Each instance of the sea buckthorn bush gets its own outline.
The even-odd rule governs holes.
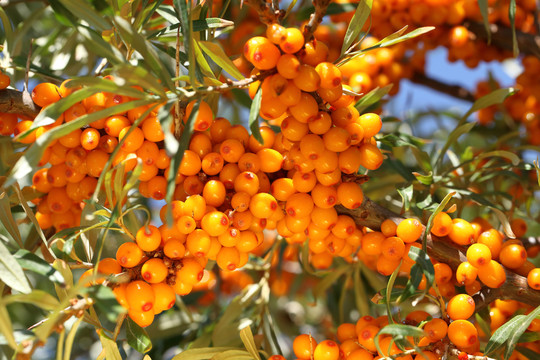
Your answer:
[[[0,96],[0,257],[0,346],[5,358],[132,358],[203,359],[340,360],[537,359],[540,351],[539,165],[533,160],[539,141],[537,72],[538,64],[537,4],[533,1],[332,1],[314,0],[312,4],[248,1],[118,1],[92,2],[78,1],[16,2],[2,5]],[[417,83],[470,104],[459,112],[440,108],[424,111],[415,107],[410,87]],[[435,78],[428,62],[442,50],[448,61],[476,72],[466,80],[467,87]],[[502,62],[512,77],[509,88],[499,82]],[[477,75],[486,63],[495,64],[489,76]]]

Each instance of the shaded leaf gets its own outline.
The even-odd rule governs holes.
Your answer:
[[[360,0],[355,12],[348,26],[344,39],[341,51],[341,54],[344,54],[345,52],[357,39],[362,30],[363,27],[371,12],[373,0]]]
[[[94,10],[94,7],[90,6],[88,2],[80,0],[59,0],[62,5],[73,14],[80,19],[83,20],[101,32],[112,28],[111,24],[107,22],[103,16]]]
[[[31,304],[43,309],[48,310],[52,310],[59,305],[59,301],[54,297],[48,293],[42,290],[34,289],[31,293],[27,294],[17,294],[8,296],[3,298],[3,301],[6,305],[14,303],[26,303]]]
[[[100,331],[99,334],[100,340],[103,347],[103,352],[104,350],[106,360],[122,360],[122,358],[119,351],[117,343],[108,336],[102,331]]]
[[[483,20],[484,27],[487,34],[488,44],[492,43],[491,42],[491,30],[489,25],[488,6],[488,0],[478,0],[478,4]]]
[[[3,225],[5,229],[17,243],[22,249],[24,247],[20,233],[17,225],[14,219],[12,214],[11,207],[8,194],[4,189],[0,187],[0,221]]]
[[[24,294],[29,294],[32,290],[26,278],[22,268],[14,257],[2,242],[0,242],[0,279],[7,285],[13,289]]]
[[[240,330],[240,337],[249,354],[251,354],[252,357],[257,360],[261,360],[260,356],[258,352],[257,347],[254,340],[252,331],[250,326],[246,326],[246,327]]]
[[[368,93],[360,98],[355,105],[356,109],[361,113],[362,113],[371,106],[375,104],[379,101],[386,95],[389,93],[393,86],[393,84],[389,84],[381,88],[378,87],[372,90]]]
[[[414,187],[413,184],[409,184],[409,185],[403,188],[398,188],[396,189],[402,198],[403,202],[403,207],[404,211],[408,211],[410,209],[410,205],[413,198]]]
[[[13,331],[12,323],[8,312],[4,303],[0,300],[0,332],[3,336],[9,346],[13,349],[17,349],[17,343],[14,336]]]
[[[50,280],[55,283],[60,285],[65,286],[65,282],[64,278],[61,273],[45,260],[31,252],[24,249],[20,249],[13,255],[22,268],[36,273],[45,276]]]
[[[249,126],[252,134],[257,141],[262,144],[264,142],[260,133],[259,124],[259,113],[261,105],[262,93],[262,86],[258,88],[258,89],[255,95],[250,108],[249,121]]]
[[[219,66],[235,79],[239,80],[245,78],[242,74],[230,59],[225,52],[222,47],[218,43],[206,41],[200,41],[198,43],[201,49]]]
[[[137,351],[141,353],[146,353],[152,349],[152,344],[150,339],[146,331],[138,325],[130,318],[128,318],[126,324],[126,329],[127,341],[129,345]]]
[[[171,360],[204,360],[213,358],[214,356],[227,351],[239,351],[248,354],[245,350],[233,347],[206,347],[204,348],[200,348],[190,349],[186,350],[179,354],[173,357]]]

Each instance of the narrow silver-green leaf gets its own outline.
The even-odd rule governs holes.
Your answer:
[[[108,336],[102,331],[101,330],[99,336],[105,355],[105,359],[108,360],[122,360],[122,358],[119,351],[118,344]]]
[[[9,197],[6,191],[0,186],[0,222],[11,236],[16,242],[20,248],[25,248],[17,225],[14,219],[11,211],[11,207]]]
[[[152,344],[150,339],[146,331],[134,322],[129,317],[126,322],[126,331],[127,341],[130,346],[136,350],[141,353],[146,353],[152,349]]]
[[[252,331],[250,326],[246,326],[246,327],[240,330],[240,337],[249,354],[256,360],[261,360],[261,358],[258,352],[253,335]]]
[[[491,31],[489,22],[488,9],[488,0],[478,0],[478,4],[483,20],[483,22],[487,36],[488,44],[492,43],[491,42]]]
[[[44,276],[48,277],[50,281],[60,285],[65,285],[65,280],[61,273],[45,260],[33,253],[29,251],[24,249],[20,249],[13,255],[22,268],[36,273]]]
[[[188,349],[173,357],[171,360],[205,360],[213,358],[216,355],[222,353],[226,351],[236,350],[245,352],[245,350],[233,347],[207,347],[201,348]]]
[[[3,302],[7,305],[15,303],[24,303],[31,304],[43,309],[51,311],[55,309],[59,305],[59,301],[55,297],[44,291],[35,289],[31,293],[27,294],[18,294],[7,296],[3,298]]]
[[[88,2],[80,0],[59,0],[69,11],[80,19],[86,22],[92,26],[100,31],[110,30],[113,26],[105,20],[105,17],[95,11],[93,7],[90,6]]]
[[[13,331],[12,323],[8,312],[4,303],[0,300],[0,334],[2,334],[9,346],[13,349],[17,349],[17,343],[14,336]]]
[[[13,289],[24,294],[29,294],[32,290],[28,281],[25,276],[24,271],[15,258],[9,251],[4,244],[5,243],[0,242],[0,279],[7,285]]]
[[[362,114],[366,109],[380,101],[383,97],[389,93],[393,86],[393,84],[389,84],[381,88],[378,87],[372,90],[368,93],[360,98],[355,105],[356,109]]]
[[[515,58],[519,55],[519,51],[517,39],[515,22],[516,8],[516,0],[510,0],[508,14],[510,22],[512,34],[512,42],[513,54]]]
[[[362,30],[363,27],[371,12],[373,0],[361,0],[358,4],[355,13],[352,18],[348,26],[344,39],[341,51],[342,56],[345,52],[357,39]]]
[[[198,43],[201,49],[219,66],[234,78],[237,80],[243,79],[244,77],[227,55],[219,43],[212,42],[206,41],[199,41]]]
[[[252,134],[259,143],[263,143],[262,134],[261,136],[259,125],[259,113],[261,105],[262,93],[262,87],[259,87],[254,97],[250,108],[249,121],[249,126]]]

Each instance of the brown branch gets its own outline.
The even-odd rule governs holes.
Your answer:
[[[490,24],[491,36],[491,44],[501,49],[512,51],[513,50],[512,29],[496,24]],[[540,36],[538,36],[522,32],[516,29],[516,37],[519,50],[521,54],[532,55],[540,58]],[[475,34],[477,38],[487,42],[488,36],[485,28],[483,24],[475,22],[466,22],[464,25],[468,30]]]
[[[476,100],[473,94],[466,89],[458,85],[453,85],[445,83],[427,76],[419,72],[414,72],[410,80],[415,83],[421,85],[425,86],[437,91],[465,101],[473,102]]]
[[[258,14],[260,19],[263,24],[269,25],[277,22],[277,20],[281,13],[280,10],[273,10],[271,5],[264,0],[246,0],[244,1],[254,8]]]
[[[313,36],[313,34],[325,15],[328,7],[331,1],[332,0],[313,0],[313,4],[315,9],[315,13],[311,14],[310,19],[308,23],[304,28],[304,34],[305,42],[310,41]]]
[[[267,77],[276,73],[276,69],[273,69],[260,71],[258,74],[236,81],[228,80],[226,82],[218,86],[209,86],[201,88],[196,89],[196,93],[215,92],[225,92],[234,89],[246,88],[251,84],[257,81],[262,81]]]
[[[528,286],[526,278],[508,270],[506,272],[506,281],[501,287],[494,289],[484,286],[474,298],[478,308],[486,306],[495,299],[512,300],[516,300],[534,306],[540,305],[540,291],[532,289]],[[374,230],[380,230],[381,225],[384,220],[389,219],[398,224],[405,218],[379,205],[366,197],[359,208],[352,210],[346,208],[340,205],[335,209],[341,214],[345,214],[352,217],[357,225],[368,227]],[[430,257],[438,261],[446,263],[455,271],[460,263],[467,261],[466,256],[466,248],[453,243],[445,239],[435,237],[428,233],[427,240],[427,252]]]
[[[33,102],[29,93],[11,89],[0,90],[0,112],[7,113],[19,114],[27,117],[34,118],[40,112],[40,107]]]

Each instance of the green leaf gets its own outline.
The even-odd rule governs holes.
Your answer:
[[[244,350],[228,350],[224,352],[216,355],[211,359],[213,360],[253,360],[253,358],[249,353]]]
[[[80,19],[85,21],[93,27],[100,31],[108,30],[112,28],[111,24],[107,22],[103,16],[94,10],[94,8],[90,6],[88,2],[80,0],[59,0],[65,8]]]
[[[64,360],[69,360],[72,358],[71,355],[73,345],[78,328],[80,325],[83,319],[83,317],[81,317],[75,321],[71,328],[65,341],[64,354]]]
[[[55,309],[59,305],[59,301],[54,297],[45,291],[41,290],[34,289],[31,293],[27,294],[17,294],[8,296],[3,298],[4,304],[8,305],[14,303],[26,303],[31,304],[43,309],[51,311]]]
[[[517,155],[509,151],[499,150],[495,150],[497,151],[492,151],[479,154],[479,155],[475,156],[475,160],[479,160],[481,159],[495,157],[495,156],[500,157],[507,159],[511,161],[513,166],[518,166],[521,161],[520,157]]]
[[[53,282],[62,286],[65,286],[65,282],[64,278],[61,273],[45,260],[31,252],[24,249],[19,249],[14,255],[14,257],[17,261],[22,267],[22,268],[36,273],[47,277]]]
[[[358,4],[357,8],[348,26],[344,39],[341,51],[341,54],[344,54],[345,52],[357,39],[362,30],[363,27],[371,12],[373,0],[361,0]]]
[[[381,329],[377,334],[375,338],[375,345],[379,353],[383,353],[379,341],[380,336],[384,334],[390,335],[396,342],[401,340],[402,341],[406,339],[406,337],[417,337],[424,336],[424,331],[417,327],[409,325],[395,324],[389,324]],[[389,352],[386,348],[384,352]]]
[[[395,322],[392,315],[390,298],[391,298],[392,291],[397,277],[400,271],[400,268],[402,264],[403,260],[401,260],[399,266],[394,270],[389,279],[388,282],[386,289],[386,306],[388,317],[390,324],[394,324]]]
[[[396,189],[402,198],[403,202],[403,207],[404,211],[408,211],[410,209],[410,205],[413,198],[414,188],[413,184],[409,184],[409,185],[403,188],[398,188]]]
[[[106,58],[109,62],[113,64],[117,64],[124,63],[125,61],[122,54],[118,49],[107,42],[98,34],[92,29],[88,28],[84,26],[78,26],[77,31],[88,41],[93,53],[100,56]]]
[[[331,2],[327,8],[326,15],[331,15],[344,13],[348,12],[352,12],[356,10],[356,7],[354,3],[339,3]],[[304,6],[296,12],[296,19],[301,20],[306,20],[315,12],[315,8],[312,6]]]
[[[335,283],[336,283],[338,279],[350,269],[350,265],[346,264],[335,269],[331,272],[322,278],[317,284],[313,290],[313,296],[317,299],[326,294],[328,289]]]
[[[410,258],[418,264],[421,268],[423,273],[426,278],[427,283],[426,292],[434,281],[434,269],[433,264],[430,259],[426,252],[422,249],[415,247],[411,247],[408,254]]]
[[[360,314],[360,316],[364,316],[369,314],[369,301],[363,281],[361,277],[361,265],[357,265],[355,269],[353,276],[354,291],[356,307]]]
[[[512,33],[512,40],[513,54],[515,58],[519,55],[519,51],[516,33],[515,19],[516,9],[516,0],[510,0],[508,12]]]
[[[402,293],[396,301],[399,304],[416,294],[419,285],[422,279],[422,273],[423,275],[422,269],[418,264],[414,264],[411,269],[410,275],[405,288]]]
[[[258,89],[255,95],[252,103],[250,108],[249,121],[249,126],[252,134],[257,141],[262,144],[264,142],[260,133],[259,124],[259,113],[261,104],[262,94],[262,86],[258,88]]]
[[[150,339],[146,331],[138,325],[130,318],[128,318],[126,324],[126,329],[127,341],[129,345],[137,351],[141,353],[145,353],[149,352],[152,348],[152,344]]]
[[[379,101],[386,95],[389,93],[393,86],[393,84],[389,84],[381,88],[378,87],[372,90],[367,94],[363,96],[359,99],[355,105],[356,109],[361,113],[362,113],[371,106],[375,104]]]
[[[517,351],[525,356],[530,360],[535,360],[539,358],[540,358],[540,353],[528,348],[520,346],[519,345],[516,349]]]
[[[129,45],[140,54],[143,59],[142,65],[147,65],[168,89],[174,89],[175,87],[171,79],[172,73],[168,72],[168,67],[160,60],[156,52],[149,41],[147,40],[132,27],[131,24],[124,19],[118,16],[115,16],[114,21],[117,29],[124,42]]]
[[[261,358],[258,352],[257,347],[254,340],[252,331],[250,326],[246,326],[246,327],[240,330],[240,337],[249,354],[255,359],[257,360],[261,360]]]
[[[6,191],[0,186],[0,221],[3,225],[5,229],[17,243],[22,249],[24,247],[20,233],[17,225],[14,219],[11,211],[11,207],[9,197]]]
[[[13,30],[11,22],[8,16],[2,7],[0,7],[0,19],[2,22],[4,32],[5,36],[5,41],[10,52],[11,52],[11,45],[13,41]]]
[[[238,80],[245,78],[227,55],[219,43],[212,42],[206,41],[199,41],[198,44],[203,51],[220,67],[224,70],[234,78]]]
[[[421,174],[417,172],[413,172],[413,174],[418,181],[424,185],[428,186],[432,184],[434,182],[433,173],[430,171],[427,175]]]
[[[478,4],[483,20],[483,22],[487,36],[488,42],[489,45],[491,42],[491,31],[489,22],[488,9],[488,0],[478,0]]]
[[[118,344],[108,336],[105,334],[103,330],[99,332],[99,334],[100,340],[103,347],[103,352],[104,350],[106,360],[122,360],[118,346]]]
[[[456,143],[458,138],[463,135],[469,132],[475,125],[475,123],[466,123],[459,126],[450,133],[446,142],[439,154],[435,163],[436,165],[440,165],[444,156],[451,145]]]
[[[223,353],[227,351],[240,351],[246,354],[248,353],[244,350],[233,347],[206,347],[202,348],[188,349],[173,357],[171,360],[203,360],[210,359],[219,354]]]
[[[0,332],[4,337],[9,346],[13,349],[17,349],[17,343],[14,336],[12,324],[9,314],[3,301],[0,301]]]
[[[506,98],[517,93],[518,89],[509,87],[511,88],[505,88],[497,89],[486,95],[476,100],[473,104],[469,111],[464,115],[460,121],[460,125],[473,113],[481,109],[486,108],[490,106],[499,104],[503,103]]]
[[[507,359],[514,349],[519,339],[533,320],[540,315],[540,305],[534,310],[527,315],[518,315],[513,317],[495,331],[489,340],[484,351],[488,356],[506,345],[505,358]]]
[[[69,296],[69,290],[73,285],[73,275],[69,266],[65,261],[60,259],[56,259],[53,264],[53,266],[56,270],[60,272],[62,276],[65,281],[65,286],[60,286],[62,285],[55,284],[55,290],[57,294],[59,299],[62,300]]]
[[[191,85],[194,87],[196,86],[196,68],[195,53],[193,50],[194,44],[194,40],[192,36],[192,31],[193,27],[192,18],[188,13],[188,6],[191,7],[192,1],[174,0],[174,5],[179,15],[179,18],[184,41],[183,42],[184,51],[188,56],[188,63],[187,67]]]
[[[24,294],[29,294],[32,290],[26,278],[22,268],[19,264],[15,258],[9,251],[6,247],[3,242],[0,242],[0,279],[7,285],[13,289]]]
[[[99,309],[104,313],[108,320],[112,322],[116,322],[119,316],[126,311],[118,302],[111,288],[104,286],[95,286],[90,288],[88,292],[89,296],[95,299],[95,307]]]

